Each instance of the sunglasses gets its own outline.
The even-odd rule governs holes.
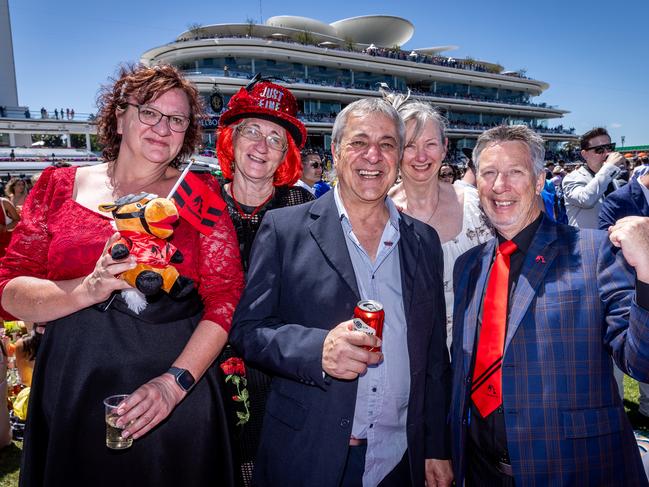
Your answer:
[[[316,169],[320,168],[324,168],[324,164],[319,162],[311,162],[310,165],[311,168]]]
[[[593,147],[589,147],[589,148],[585,150],[591,150],[595,152],[596,154],[600,155],[605,153],[606,152],[610,152],[614,151],[616,147],[616,143],[608,143],[610,144],[605,144]]]

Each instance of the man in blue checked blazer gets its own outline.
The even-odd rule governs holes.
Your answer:
[[[497,232],[497,238],[464,254],[456,261],[454,331],[452,355],[453,381],[451,416],[453,468],[458,485],[547,486],[641,486],[647,484],[638,449],[616,387],[610,356],[628,374],[642,381],[649,380],[649,218],[631,217],[618,221],[608,233],[554,224],[539,211],[538,195],[543,186],[544,140],[524,126],[501,126],[485,132],[478,139],[473,158],[477,166],[477,185],[483,209]],[[498,319],[498,308],[502,308],[502,319]]]

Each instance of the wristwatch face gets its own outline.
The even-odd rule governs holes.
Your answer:
[[[186,391],[189,391],[195,383],[195,380],[189,371],[181,368],[172,367],[169,371],[175,378],[180,387]]]
[[[189,371],[185,370],[181,373],[181,374],[177,376],[177,381],[182,388],[186,391],[188,391],[194,384],[194,379]]]

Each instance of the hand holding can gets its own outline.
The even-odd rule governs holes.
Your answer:
[[[381,340],[383,339],[382,334],[385,315],[382,304],[377,301],[371,300],[361,300],[356,306],[354,312],[354,326],[358,331],[362,331],[370,335],[374,335]],[[368,351],[375,352],[381,352],[381,346],[376,347],[365,347]]]

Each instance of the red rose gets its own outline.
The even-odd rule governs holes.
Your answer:
[[[244,363],[242,359],[237,357],[231,357],[220,365],[221,368],[226,375],[235,375],[245,377],[246,373],[245,367]]]

